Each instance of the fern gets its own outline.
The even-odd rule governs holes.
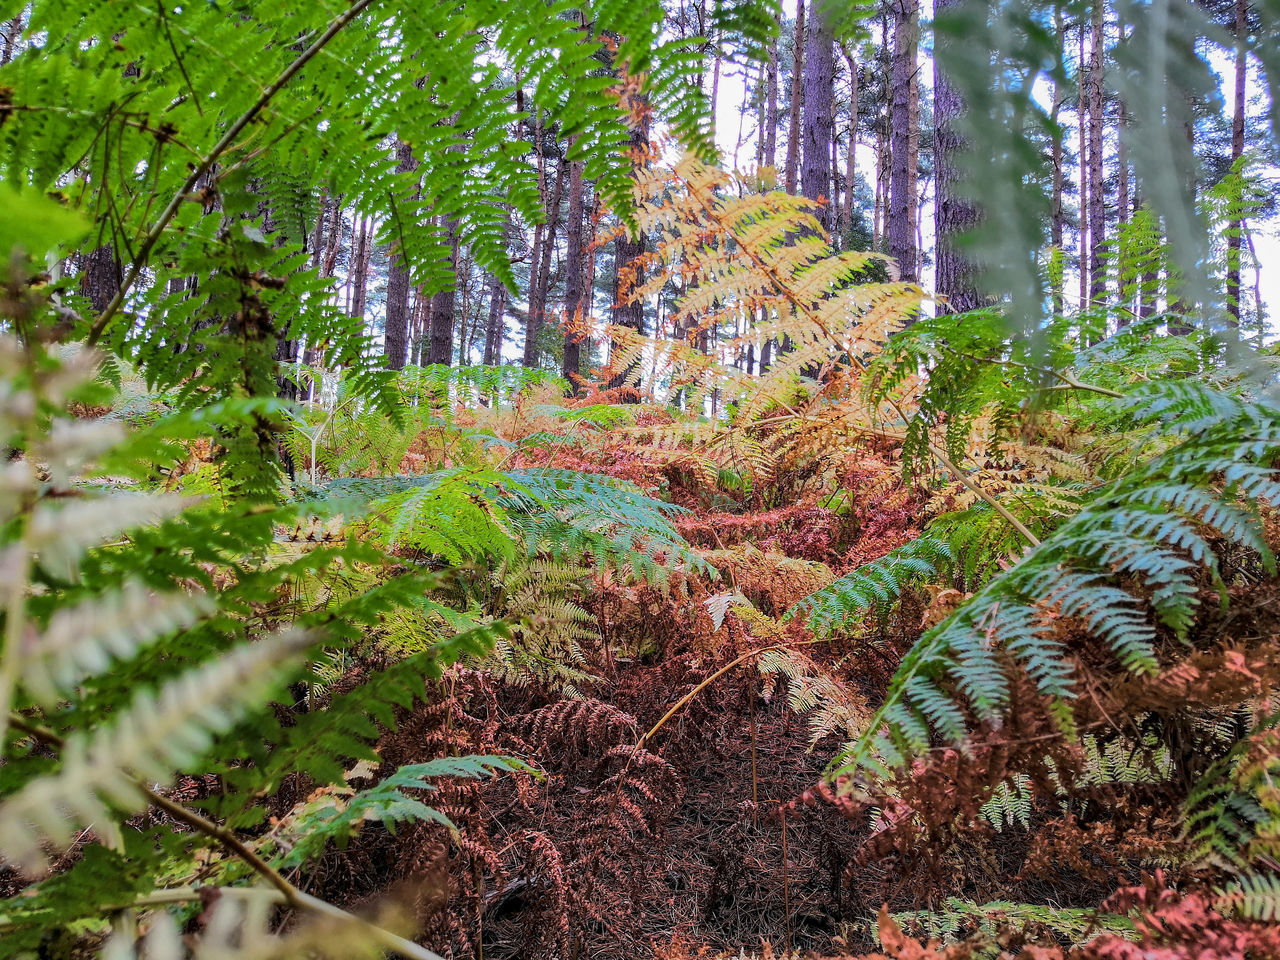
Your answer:
[[[403,766],[370,788],[363,790],[334,790],[305,802],[275,832],[273,840],[282,850],[276,861],[280,867],[296,867],[320,855],[331,840],[341,850],[363,823],[378,822],[393,834],[397,825],[409,821],[431,821],[455,829],[446,816],[405,791],[409,790],[429,793],[437,789],[432,779],[444,777],[468,778],[487,777],[503,771],[526,771],[530,769],[520,761],[507,757],[465,756],[443,758],[423,763]]]
[[[111,820],[105,803],[133,811],[147,804],[139,783],[165,783],[173,771],[205,754],[215,734],[229,728],[247,706],[255,706],[272,691],[280,661],[313,641],[306,633],[282,636],[242,650],[173,681],[157,692],[143,691],[112,726],[67,740],[59,774],[40,778],[0,804],[0,849],[9,860],[32,866],[43,860],[40,842],[44,837],[64,844],[76,826]]]
[[[1248,738],[1237,743],[1205,772],[1188,793],[1185,804],[1184,831],[1191,858],[1198,860],[1218,861],[1245,875],[1258,864],[1271,864],[1280,848],[1277,838],[1277,811],[1274,799],[1274,781],[1280,766],[1280,736],[1277,731],[1275,715],[1263,719]]]
[[[876,750],[894,761],[929,744],[933,731],[954,742],[964,739],[971,718],[981,721],[997,718],[1008,702],[1008,678],[996,650],[1007,651],[1034,681],[1039,691],[1065,705],[1074,695],[1071,669],[1053,632],[1050,616],[1075,618],[1106,645],[1123,668],[1144,673],[1156,670],[1157,621],[1182,636],[1190,625],[1198,600],[1200,576],[1220,585],[1216,553],[1206,536],[1208,531],[1255,552],[1268,570],[1274,563],[1261,535],[1255,503],[1280,493],[1280,481],[1272,465],[1280,454],[1280,424],[1272,403],[1236,389],[1228,393],[1175,382],[1140,386],[1121,400],[1131,422],[1140,427],[1159,421],[1163,429],[1189,427],[1182,439],[1090,493],[1078,512],[1063,521],[1013,566],[986,585],[953,616],[928,631],[905,658],[872,729],[887,722],[890,739],[862,740],[841,764],[868,762]],[[1133,593],[1134,582],[1142,585],[1143,596]]]
[[[867,613],[885,609],[894,603],[908,583],[927,581],[941,574],[952,563],[953,555],[946,543],[930,537],[922,537],[890,552],[876,561],[866,564],[811,595],[787,611],[786,619],[804,616],[810,628],[822,636],[843,628]]]
[[[1243,876],[1239,881],[1219,891],[1217,900],[1218,908],[1236,913],[1243,918],[1268,923],[1280,922],[1280,875],[1260,873]]]
[[[1126,916],[1115,914],[1104,914],[1094,910],[1034,904],[1024,904],[1001,901],[979,904],[950,896],[940,911],[912,911],[893,914],[894,919],[908,929],[916,929],[943,943],[956,943],[971,928],[993,941],[1005,930],[1015,927],[1041,927],[1072,945],[1078,945],[1099,934],[1112,932],[1126,937],[1134,932],[1134,925]]]

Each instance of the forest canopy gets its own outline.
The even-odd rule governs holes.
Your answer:
[[[1280,513],[1280,396],[1274,340],[1280,152],[1280,1],[1267,0],[456,0],[0,2],[0,957],[172,960],[229,957],[790,957],[1045,960],[1280,958]]]

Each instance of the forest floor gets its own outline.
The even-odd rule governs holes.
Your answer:
[[[602,638],[587,667],[602,679],[570,697],[544,686],[504,684],[482,670],[454,667],[442,681],[438,697],[412,711],[378,747],[386,770],[450,753],[509,752],[534,759],[544,773],[448,787],[441,807],[462,831],[452,842],[440,826],[417,826],[395,837],[370,829],[345,851],[332,853],[307,882],[313,892],[351,905],[393,891],[412,901],[428,946],[460,956],[622,958],[790,949],[827,954],[875,949],[870,930],[885,899],[909,906],[920,900],[883,864],[854,869],[851,853],[867,835],[867,816],[845,817],[819,784],[853,717],[804,715],[804,684],[838,676],[862,707],[881,696],[900,657],[917,637],[929,598],[911,595],[890,618],[860,635],[818,643],[797,623],[786,639],[810,644],[805,660],[771,664],[749,654],[772,641],[731,613],[715,624],[706,603],[717,591],[738,590],[775,617],[825,579],[872,559],[916,535],[922,506],[888,462],[851,463],[845,481],[855,484],[852,509],[832,510],[830,496],[805,496],[780,509],[722,513],[694,510],[681,523],[681,533],[722,572],[720,581],[676,574],[664,589],[597,578],[584,605],[598,616]],[[700,685],[740,657],[744,661],[699,690]],[[675,704],[679,709],[642,742]]]

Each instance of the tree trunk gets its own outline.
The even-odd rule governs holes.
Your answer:
[[[93,306],[95,313],[101,314],[119,291],[123,278],[121,267],[110,246],[104,245],[96,248],[86,255],[80,280],[81,291],[88,297]]]
[[[523,365],[534,368],[537,364],[537,339],[544,320],[546,299],[548,292],[551,259],[560,213],[560,204],[565,172],[565,165],[562,159],[558,166],[555,184],[546,212],[546,224],[540,247],[532,253],[538,259],[538,276],[535,284],[531,287],[524,348]]]
[[[1126,227],[1129,221],[1130,197],[1130,185],[1126,141],[1128,117],[1125,101],[1121,98],[1117,105],[1117,296],[1119,308],[1117,315],[1117,327],[1124,327],[1130,323],[1133,305],[1131,298],[1125,298],[1126,276],[1129,268],[1127,244],[1125,240]],[[1123,20],[1119,20],[1117,28],[1119,42],[1124,42],[1126,30]]]
[[[764,127],[764,154],[763,161],[766,166],[776,167],[776,138],[778,122],[778,52],[776,39],[770,42],[767,67],[765,120]]]
[[[834,38],[828,14],[820,3],[816,3],[810,14],[805,40],[804,60],[803,121],[803,154],[801,176],[801,194],[816,202],[825,197],[828,203],[814,211],[818,219],[829,232],[834,230],[835,222],[829,194],[832,177],[831,155],[834,127],[833,118],[833,102],[835,75]]]
[[[325,245],[318,264],[321,276],[327,278],[333,277],[336,270],[337,259],[341,246],[345,226],[343,216],[342,198],[338,196],[329,199],[329,224]]]
[[[570,162],[568,206],[566,226],[565,334],[563,348],[562,375],[569,381],[571,390],[575,390],[580,371],[582,336],[581,325],[585,315],[585,252],[583,240],[584,226],[583,222],[584,202],[583,162]]]
[[[485,335],[485,342],[483,363],[487,366],[499,365],[501,361],[501,349],[505,326],[504,322],[507,290],[497,276],[491,276],[489,282],[489,307]]]
[[[897,263],[901,279],[911,281],[916,280],[916,256],[914,218],[916,199],[913,188],[914,180],[911,145],[913,136],[912,125],[912,92],[916,63],[918,16],[918,0],[894,0],[892,7],[894,18],[894,40],[892,66],[892,100],[889,154],[890,164],[890,180],[887,225],[888,253]]]
[[[646,235],[641,231],[633,238],[625,230],[615,242],[615,270],[613,294],[612,323],[632,329],[642,336],[645,331],[643,302],[639,300],[624,302],[621,295],[624,287],[639,287],[645,280],[643,260],[646,249]],[[649,134],[648,118],[630,130],[630,149],[633,168],[637,170],[646,162]],[[625,369],[616,371],[607,386],[617,389],[635,378],[635,364]],[[776,112],[776,62],[774,72],[775,98],[773,108]],[[612,365],[616,345],[611,345],[610,360]],[[766,143],[766,163],[770,162],[768,156],[771,147]]]
[[[848,237],[852,229],[856,173],[856,149],[858,137],[859,107],[859,84],[858,65],[853,55],[845,46],[842,51],[850,73],[850,95],[849,118],[847,139],[844,201],[840,221],[841,234]]]
[[[1094,0],[1092,13],[1088,103],[1089,109],[1089,163],[1090,299],[1095,304],[1103,304],[1106,296],[1106,267],[1105,230],[1106,198],[1103,176],[1103,58],[1105,24],[1104,13],[1104,0]]]
[[[372,251],[371,232],[371,224],[368,218],[360,217],[358,223],[358,229],[353,225],[353,233],[358,233],[355,242],[354,264],[351,268],[350,289],[351,287],[350,316],[363,320],[365,313],[369,264]]]
[[[412,317],[413,333],[412,337],[413,363],[417,366],[424,365],[429,347],[430,298],[425,296],[420,287],[415,292]]]
[[[1052,159],[1052,190],[1050,236],[1053,255],[1061,259],[1065,256],[1064,245],[1064,207],[1063,202],[1064,180],[1064,152],[1063,133],[1059,125],[1061,108],[1065,100],[1059,81],[1055,78],[1053,82],[1050,120],[1052,131],[1051,155]],[[1064,313],[1064,287],[1060,263],[1059,269],[1054,272],[1051,290],[1052,308],[1055,317]],[[1061,5],[1055,2],[1054,9],[1055,36],[1059,45],[1064,42],[1064,26]],[[1058,45],[1062,61],[1065,61],[1065,54]]]
[[[1078,154],[1079,176],[1079,216],[1078,220],[1079,246],[1078,261],[1079,283],[1079,306],[1082,311],[1087,303],[1089,286],[1088,243],[1088,192],[1088,152],[1087,125],[1088,105],[1087,101],[1088,85],[1086,75],[1087,71],[1085,51],[1085,25],[1080,23],[1077,80],[1079,88],[1078,95]]]
[[[1233,167],[1244,154],[1247,65],[1247,28],[1248,0],[1235,0],[1235,30],[1237,46],[1235,64],[1231,149]],[[1232,323],[1238,326],[1240,321],[1240,283],[1242,240],[1244,228],[1242,198],[1239,193],[1232,197],[1233,209],[1228,229],[1226,293],[1228,313]]]
[[[400,241],[396,239],[393,243],[389,260],[385,326],[384,331],[384,352],[387,367],[392,370],[401,370],[406,363],[409,331],[409,303],[411,286],[409,272]],[[416,169],[417,163],[408,144],[396,138],[397,173],[406,174]],[[393,223],[393,229],[404,226]]]
[[[453,353],[453,332],[456,308],[456,287],[452,284],[434,295],[431,300],[428,364],[452,365]],[[445,225],[451,248],[451,260],[450,267],[456,278],[459,254],[458,225],[456,221],[450,220]]]
[[[935,63],[934,76],[934,100],[935,134],[934,140],[936,271],[935,284],[937,293],[946,297],[952,312],[965,312],[981,306],[974,265],[955,248],[955,239],[973,226],[978,222],[978,211],[954,192],[960,176],[956,158],[967,146],[955,128],[964,112],[964,103],[959,93]],[[958,5],[961,0],[935,0],[935,20]],[[943,50],[954,41],[943,31],[935,30],[934,52]]]
[[[793,46],[793,58],[791,84],[789,127],[786,162],[785,181],[785,191],[792,194],[796,192],[798,167],[800,158],[800,123],[804,51],[805,43],[805,0],[797,0],[797,14]]]
[[[19,13],[6,23],[3,46],[0,50],[0,66],[6,65],[12,61],[17,51],[17,43],[23,28],[23,15]]]

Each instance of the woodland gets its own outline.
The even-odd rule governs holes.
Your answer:
[[[1256,960],[1280,957],[1280,381],[1266,290],[1280,176],[1280,0],[366,0],[0,0],[0,958],[146,960],[297,957],[978,960]]]

